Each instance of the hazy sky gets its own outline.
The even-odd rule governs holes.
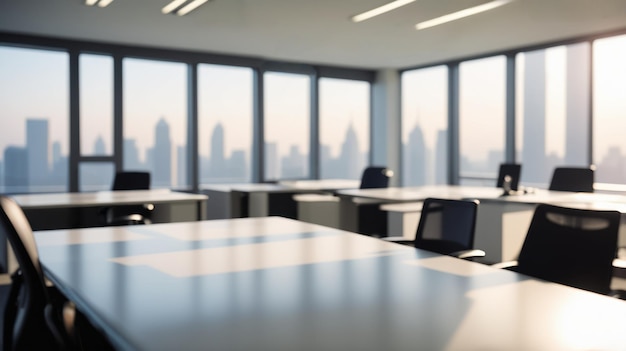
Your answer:
[[[10,145],[25,145],[25,118],[47,118],[50,122],[50,142],[61,141],[63,154],[68,152],[69,108],[68,55],[62,52],[0,47],[0,96],[1,126],[0,151]],[[153,144],[154,127],[161,117],[168,121],[173,145],[186,144],[187,122],[187,69],[186,64],[134,59],[124,59],[124,138],[136,138],[142,151]],[[500,56],[463,63],[460,70],[461,146],[464,154],[473,158],[485,159],[488,150],[504,147],[505,59]],[[208,155],[210,133],[217,122],[224,125],[227,156],[233,149],[250,149],[252,129],[252,70],[245,68],[199,65],[199,98],[200,154]],[[626,97],[623,85],[626,80],[626,36],[596,40],[593,47],[594,59],[594,142],[596,163],[610,145],[624,146],[623,132],[626,128]],[[301,151],[309,150],[309,76],[269,72],[265,78],[265,99],[266,137],[268,142],[280,140],[279,151],[284,154],[291,144],[299,145]],[[362,82],[348,82],[331,79],[320,79],[320,107],[321,143],[330,144],[334,155],[338,152],[347,128],[351,123],[357,132],[361,149],[365,151],[370,126],[365,122],[369,115],[369,85]],[[418,121],[422,125],[428,147],[433,149],[437,130],[447,128],[447,74],[445,68],[440,67],[403,74],[403,141]],[[84,154],[90,154],[97,136],[103,136],[109,151],[112,137],[112,58],[93,55],[81,55],[81,147]],[[564,149],[566,51],[563,46],[546,50],[546,125],[549,135],[546,141],[548,151],[563,155]],[[523,82],[518,81],[518,127],[522,122],[523,106],[520,102]],[[523,73],[524,53],[518,55],[517,76]]]

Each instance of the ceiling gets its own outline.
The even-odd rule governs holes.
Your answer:
[[[159,11],[170,0],[116,0],[107,8],[85,6],[83,0],[1,0],[0,5],[0,31],[125,44],[203,51],[276,60],[374,69],[403,68],[600,33],[626,29],[626,0],[518,0],[494,10],[443,25],[418,31],[413,28],[416,23],[486,2],[486,0],[419,0],[393,11],[360,23],[354,23],[349,20],[351,16],[384,4],[391,0],[212,0],[186,16],[164,15]]]

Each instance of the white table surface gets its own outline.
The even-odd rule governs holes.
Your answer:
[[[54,283],[75,302],[80,309],[111,337],[117,349],[129,350],[349,350],[625,350],[626,302],[589,292],[528,278],[515,273],[387,242],[373,238],[282,218],[271,217],[135,226],[48,231],[35,233],[42,264]]]
[[[208,199],[207,195],[178,192],[171,191],[167,189],[154,189],[152,190],[107,191],[78,193],[53,193],[17,195],[11,196],[22,208],[27,209],[57,208],[70,207],[96,206],[117,205],[149,203],[167,203],[185,201],[204,201]]]

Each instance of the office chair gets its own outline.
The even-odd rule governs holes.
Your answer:
[[[505,189],[504,190],[507,194],[511,191],[517,191],[519,183],[521,171],[521,164],[510,164],[504,163],[500,164],[497,182],[496,187]],[[507,182],[504,181],[507,176],[509,177]]]
[[[549,190],[579,192],[593,192],[594,176],[594,171],[595,167],[558,167],[554,169],[549,188]]]
[[[365,169],[362,174],[360,186],[360,189],[380,188],[384,188],[388,187],[389,181],[392,176],[393,178],[393,172],[385,167],[371,166]]]
[[[412,245],[418,248],[459,258],[472,259],[485,256],[485,251],[474,249],[474,238],[477,210],[479,202],[475,200],[460,200],[428,198],[424,200],[420,219],[414,240],[405,240],[401,237],[384,238],[384,240],[407,245]]]
[[[493,266],[507,269],[538,278],[603,294],[609,293],[613,270],[612,263],[617,251],[617,238],[620,221],[620,213],[616,211],[599,211],[568,208],[544,204],[540,204],[536,209],[517,261],[508,263],[498,264]]]
[[[132,205],[116,206],[104,208],[101,212],[104,219],[104,223],[109,226],[122,225],[145,224],[151,223],[150,215],[154,207],[152,204],[146,204],[142,205]],[[117,172],[114,179],[112,190],[116,191],[135,190],[146,190],[150,189],[150,172],[123,171],[125,172]]]
[[[9,242],[12,248],[20,268],[12,276],[12,283],[6,305],[4,317],[3,350],[40,350],[44,344],[46,349],[57,350],[71,349],[75,346],[73,331],[74,319],[74,309],[71,303],[60,304],[54,301],[52,291],[46,285],[31,227],[21,208],[12,199],[5,197],[0,197],[0,229]]]

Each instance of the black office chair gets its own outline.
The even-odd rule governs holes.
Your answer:
[[[594,176],[594,166],[590,167],[558,167],[554,169],[550,185],[548,190],[579,192],[593,192]]]
[[[519,183],[521,171],[521,164],[512,164],[502,163],[499,168],[499,172],[496,187],[504,189],[506,193],[513,191],[517,191]],[[509,181],[505,183],[505,179]],[[510,177],[507,179],[506,177]]]
[[[380,188],[384,188],[388,187],[389,181],[394,172],[385,167],[371,166],[365,169],[362,174],[360,186],[360,189]]]
[[[545,204],[541,204],[536,208],[526,237],[516,262],[500,264],[494,266],[508,269],[537,278],[608,295],[613,272],[612,263],[616,254],[618,233],[620,221],[620,213],[616,211],[598,211],[567,208]]]
[[[380,202],[376,201],[361,201],[356,203],[358,214],[358,225],[357,232],[362,234],[383,237],[387,236],[387,212],[380,209]],[[390,178],[394,175],[393,171],[385,167],[377,166],[370,166],[363,170],[360,186],[360,189],[365,189],[384,188],[388,187]]]
[[[7,238],[14,252],[19,268],[12,276],[12,284],[5,308],[3,332],[3,350],[64,350],[74,348],[75,344],[72,330],[73,326],[74,309],[72,304],[68,303],[61,304],[60,301],[54,301],[50,290],[46,285],[31,227],[21,208],[12,199],[5,197],[0,197],[0,229],[4,235],[0,235]]]
[[[132,205],[116,206],[104,208],[101,212],[104,219],[104,224],[110,226],[122,225],[145,224],[151,223],[151,213],[154,208],[153,204],[145,204],[141,205]],[[113,185],[111,189],[115,191],[136,190],[146,190],[150,189],[150,172],[125,171],[116,173]]]
[[[427,198],[424,202],[416,234],[414,240],[404,240],[400,238],[385,238],[385,240],[407,245],[412,245],[417,248],[435,252],[441,254],[467,259],[473,259],[485,256],[485,252],[474,248],[474,238],[478,201]]]

